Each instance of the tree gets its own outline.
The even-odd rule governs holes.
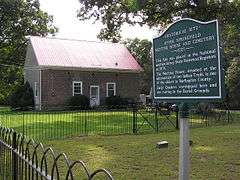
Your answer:
[[[1,76],[0,85],[0,103],[6,100],[6,98],[12,90],[16,88],[22,81],[23,77],[23,66],[25,58],[26,52],[26,36],[32,35],[37,36],[45,36],[49,34],[49,33],[53,34],[58,30],[52,25],[53,17],[42,11],[40,8],[39,0],[1,0],[0,3],[0,78]]]
[[[101,21],[105,26],[104,30],[101,31],[99,35],[101,39],[111,41],[119,41],[121,27],[124,23],[133,24],[147,25],[150,27],[157,27],[161,31],[169,24],[180,18],[187,17],[194,18],[203,21],[207,21],[215,19],[219,19],[221,45],[223,52],[223,58],[225,62],[224,68],[226,72],[232,60],[240,57],[240,0],[163,0],[89,0],[79,0],[82,6],[78,14],[80,20],[83,20],[92,18],[97,21]],[[232,68],[231,71],[236,69]]]
[[[221,27],[221,31],[222,45],[224,46],[225,56],[226,60],[239,56],[240,52],[239,46],[240,40],[240,17],[240,6],[240,0],[177,0],[179,1],[171,0],[97,0],[79,0],[82,6],[77,16],[82,20],[93,18],[97,21],[101,21],[106,27],[100,31],[99,38],[102,40],[114,41],[119,41],[121,36],[120,35],[121,26],[125,23],[132,24],[148,25],[150,27],[158,27],[160,32],[164,27],[178,18],[185,17],[189,17],[204,21],[219,19]]]
[[[214,18],[220,18],[226,21],[236,21],[237,18],[230,20],[228,16],[232,17],[232,14],[240,14],[235,10],[239,10],[239,0],[200,0],[177,0],[179,1],[171,0],[106,0],[104,1],[100,0],[79,0],[82,6],[78,14],[80,20],[83,20],[93,18],[98,21],[99,20],[105,25],[109,32],[112,30],[117,30],[113,28],[123,25],[124,23],[135,24],[137,23],[141,25],[145,24],[150,26],[163,27],[172,22],[177,17],[181,17],[186,16],[195,18],[199,18],[201,20],[206,20]],[[223,14],[227,18],[222,17]]]
[[[28,82],[25,83],[25,84],[16,88],[12,93],[9,98],[9,103],[12,109],[21,110],[27,110],[32,108],[33,106],[34,108],[34,96],[33,91]]]
[[[148,94],[149,94],[152,84],[152,60],[151,51],[152,43],[146,39],[142,40],[141,40],[137,38],[133,39],[127,39],[123,41],[123,42],[129,50],[133,56],[137,59],[138,63],[140,64],[144,71],[141,76],[141,93]]]
[[[240,106],[240,71],[240,59],[236,59],[232,61],[231,62],[226,74],[226,79],[227,95],[227,102],[230,106],[232,108],[239,108]]]
[[[226,63],[230,59],[240,56],[240,17],[240,6],[240,0],[181,0],[177,1],[173,0],[116,0],[79,0],[82,5],[81,9],[79,10],[78,17],[82,20],[93,18],[97,21],[101,21],[106,27],[100,31],[99,38],[103,40],[115,41],[119,41],[121,27],[124,23],[133,24],[147,25],[150,27],[158,27],[160,32],[164,27],[178,18],[185,17],[189,17],[204,21],[219,19],[221,28],[221,35],[222,45],[224,49]]]

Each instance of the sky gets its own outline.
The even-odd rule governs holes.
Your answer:
[[[49,15],[53,15],[54,19],[54,25],[59,28],[59,32],[58,32],[55,37],[72,39],[89,40],[98,41],[97,36],[103,26],[100,21],[94,24],[92,20],[88,21],[82,21],[78,20],[77,15],[77,10],[80,9],[80,3],[76,0],[40,0],[41,8],[42,10],[46,11]],[[142,39],[146,39],[153,40],[151,39],[157,35],[156,31],[150,29],[146,26],[141,28],[139,25],[131,26],[126,24],[122,28],[121,34],[123,39],[130,38],[134,38],[136,37]]]

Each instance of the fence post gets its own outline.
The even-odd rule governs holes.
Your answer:
[[[22,112],[23,114],[23,136],[25,136],[25,121],[24,112]]]
[[[227,112],[227,121],[229,125],[230,119],[230,111],[228,107]]]
[[[159,132],[159,127],[157,115],[158,115],[158,106],[155,106],[155,120],[156,132]]]
[[[179,129],[179,110],[178,105],[174,104],[172,107],[172,109],[176,114],[176,125],[175,127],[178,131]]]
[[[88,133],[87,126],[88,128],[87,123],[87,112],[89,111],[85,110],[84,109],[85,116],[84,123],[84,127],[85,135],[89,134]]]
[[[134,104],[132,108],[133,110],[133,133],[136,134],[137,132],[137,109],[135,105]]]
[[[12,149],[13,147],[12,152],[12,172],[13,170],[12,174],[12,178],[13,180],[17,180],[18,178],[18,169],[17,154],[13,151],[17,151],[17,134],[14,130],[12,140]]]
[[[179,110],[177,106],[176,111],[176,129],[179,130]]]

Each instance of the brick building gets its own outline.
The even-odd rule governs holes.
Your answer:
[[[116,43],[111,43],[87,41],[37,37],[31,36],[28,43],[27,51],[24,70],[24,80],[29,82],[34,91],[34,97],[36,109],[47,109],[48,107],[59,106],[66,106],[69,98],[75,95],[82,94],[89,97],[91,106],[97,106],[104,103],[105,98],[112,95],[119,95],[126,98],[132,98],[137,101],[140,93],[139,82],[142,69],[124,45]]]

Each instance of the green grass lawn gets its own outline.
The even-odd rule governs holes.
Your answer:
[[[3,109],[0,113],[0,121],[3,126],[15,129],[18,133],[24,133],[27,137],[32,138],[39,140],[49,139],[53,139],[84,135],[98,134],[105,135],[110,135],[129,134],[133,133],[133,114],[132,109],[107,110],[101,111],[92,110],[82,111],[59,111],[39,112],[35,111],[29,112],[16,112],[8,110],[5,108],[1,108]],[[145,131],[151,132],[155,131],[156,122],[154,112],[141,111],[141,114],[137,112],[137,127],[140,133],[147,132]],[[175,116],[173,113],[166,122],[166,116],[158,116],[158,122],[161,130],[165,130],[174,129],[175,123]]]
[[[97,110],[75,111],[51,111],[47,112],[39,111],[30,111],[22,112],[12,111],[6,107],[0,107],[0,124],[3,126],[15,129],[18,133],[22,133],[28,137],[38,140],[53,139],[62,139],[68,137],[87,135],[108,135],[131,134],[133,133],[133,111],[131,108],[127,109],[109,110]],[[140,109],[136,114],[137,132],[141,134],[145,132],[152,133],[158,130],[161,132],[164,131],[175,130],[176,120],[175,112],[170,115],[162,115],[159,113],[155,117],[155,112],[147,109]],[[202,116],[194,114],[190,116],[190,127],[202,127],[210,124],[220,124],[227,123],[227,118],[224,110],[222,115],[218,116],[220,113],[208,117],[208,122]],[[240,115],[239,111],[230,114],[236,119],[240,119]]]
[[[160,179],[178,179],[178,162],[179,140],[179,131],[155,134],[133,135],[105,136],[96,136],[78,137],[61,140],[48,141],[44,142],[60,152],[65,152],[70,158],[75,160],[80,159],[84,161],[90,170],[93,170],[101,167],[110,170],[115,179],[139,179],[143,180]],[[194,142],[191,148],[191,164],[190,179],[197,179],[235,180],[240,179],[240,124],[233,124],[222,126],[201,128],[195,129],[191,129],[190,134],[191,139]],[[156,149],[156,143],[161,140],[167,140],[170,146],[166,149]]]
[[[157,119],[160,133],[155,133],[156,122],[155,113],[150,111],[142,110],[137,114],[137,125],[139,135],[132,135],[133,124],[133,114],[132,110],[120,110],[90,111],[72,112],[68,111],[44,112],[17,112],[11,111],[6,107],[0,107],[0,122],[2,126],[13,128],[18,132],[23,133],[30,138],[34,138],[52,146],[60,152],[66,152],[73,160],[80,159],[86,162],[91,171],[101,167],[111,170],[113,176],[117,179],[178,179],[178,131],[175,131],[175,114],[168,116],[169,120],[164,116],[158,114]],[[190,115],[190,127],[205,127],[197,129],[191,129],[191,138],[194,142],[194,146],[191,149],[191,179],[240,179],[240,152],[239,154],[240,123],[236,123],[223,126],[221,124],[227,124],[226,115],[224,111],[221,116],[209,116],[209,121],[198,115]],[[168,149],[156,149],[155,146],[159,140],[167,140],[170,144]],[[239,111],[234,111],[231,115],[230,121],[238,122],[240,115]],[[207,123],[221,126],[206,127]],[[98,136],[100,135],[116,135],[114,136]]]

